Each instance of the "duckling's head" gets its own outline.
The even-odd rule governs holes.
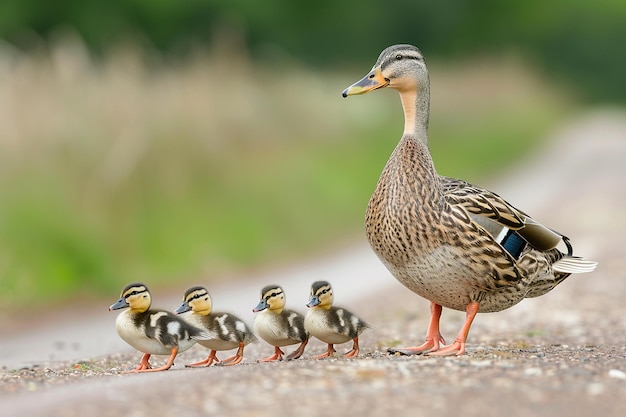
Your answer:
[[[344,90],[342,94],[344,98],[353,95],[364,94],[381,88],[388,87],[393,88],[401,92],[410,91],[428,91],[429,85],[429,80],[428,71],[423,57],[419,49],[414,46],[405,44],[402,44],[389,47],[383,50],[371,71],[361,79]]]
[[[317,307],[328,309],[332,306],[334,300],[333,291],[331,285],[326,281],[317,281],[312,284],[311,289],[310,297],[308,303],[306,304],[308,308]]]
[[[116,310],[128,307],[130,308],[131,312],[140,313],[149,309],[151,304],[151,295],[146,285],[142,283],[134,283],[128,285],[122,290],[120,299],[115,303],[109,307],[109,311]]]
[[[204,287],[196,286],[187,289],[184,295],[183,302],[175,311],[175,313],[180,314],[189,311],[203,315],[209,315],[212,310],[212,300],[210,295]]]
[[[261,296],[260,300],[258,304],[253,310],[253,312],[259,312],[268,309],[268,310],[277,314],[280,314],[284,308],[286,303],[285,295],[283,290],[281,286],[275,285],[269,285],[262,288],[261,292]]]

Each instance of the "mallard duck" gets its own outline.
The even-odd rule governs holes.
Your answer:
[[[343,97],[365,93],[387,87],[398,90],[404,112],[405,123],[403,135],[384,168],[367,208],[365,226],[370,245],[388,269],[403,285],[431,302],[431,317],[424,345],[390,351],[391,353],[416,354],[427,352],[440,355],[463,354],[471,324],[478,312],[494,312],[506,309],[526,298],[540,296],[550,291],[572,273],[588,272],[595,269],[597,263],[575,256],[568,238],[542,225],[492,192],[460,180],[438,175],[428,148],[429,96],[429,77],[424,58],[418,49],[411,45],[396,45],[383,50],[371,71],[366,76],[343,91]],[[442,307],[466,311],[466,320],[452,345],[441,347],[445,342],[438,329]]]
[[[209,366],[214,362],[219,363],[220,361],[216,356],[216,351],[230,350],[236,348],[238,349],[235,355],[220,362],[224,365],[234,365],[240,363],[243,359],[244,346],[257,340],[244,321],[229,313],[222,313],[212,312],[212,299],[205,287],[195,286],[185,290],[183,302],[174,312],[180,314],[192,311],[183,318],[194,326],[202,330],[210,336],[203,340],[198,340],[199,344],[210,349],[209,355],[205,360],[185,365],[189,367],[196,367]]]
[[[126,286],[122,291],[120,299],[109,307],[109,311],[128,308],[119,314],[116,320],[116,329],[119,336],[128,344],[139,351],[144,353],[139,365],[133,370],[125,372],[151,372],[168,370],[173,364],[177,354],[191,348],[197,340],[208,336],[199,329],[189,324],[181,318],[170,312],[164,310],[150,309],[151,303],[151,295],[146,285],[141,283],[134,283]],[[169,355],[167,363],[163,366],[156,368],[151,367],[149,359],[152,354],[161,355]]]
[[[255,317],[253,326],[256,334],[268,343],[274,347],[274,355],[258,361],[265,362],[282,360],[284,353],[280,348],[281,347],[300,343],[297,349],[286,357],[287,360],[298,359],[303,353],[309,339],[309,335],[304,326],[304,317],[299,313],[291,310],[285,309],[286,299],[283,289],[277,285],[267,285],[261,291],[261,299],[253,311],[259,313]]]
[[[312,358],[319,359],[331,356],[335,353],[334,344],[340,344],[353,340],[353,346],[351,350],[345,354],[345,358],[356,358],[359,353],[359,348],[358,337],[365,329],[369,327],[365,322],[349,311],[343,308],[333,306],[334,297],[331,285],[326,281],[317,281],[312,284],[310,296],[308,303],[306,304],[309,309],[306,314],[304,323],[307,330],[311,335],[328,344],[327,352]]]

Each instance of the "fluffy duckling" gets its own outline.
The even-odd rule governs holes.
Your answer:
[[[186,350],[193,346],[197,340],[206,336],[201,330],[193,326],[174,314],[165,310],[150,309],[151,303],[151,295],[146,285],[141,283],[134,283],[126,286],[122,291],[121,297],[118,301],[109,307],[109,311],[128,308],[119,314],[116,320],[116,329],[119,336],[127,343],[144,354],[138,366],[134,369],[123,373],[142,372],[151,372],[168,370],[173,364],[177,354]],[[156,368],[152,368],[149,362],[151,354],[164,355],[170,355],[166,365]]]
[[[263,362],[282,360],[284,353],[279,347],[300,343],[299,347],[285,358],[288,360],[297,359],[303,354],[306,344],[308,343],[309,335],[304,326],[304,316],[292,310],[285,309],[286,299],[283,289],[277,285],[267,285],[261,291],[261,298],[259,303],[253,310],[253,312],[259,312],[254,319],[254,329],[256,334],[273,346],[275,350],[273,355],[267,358],[261,359],[258,361]]]
[[[222,365],[234,365],[240,363],[243,359],[244,346],[257,340],[244,321],[231,314],[212,312],[212,300],[208,291],[204,287],[196,286],[186,290],[183,303],[174,312],[179,314],[191,311],[191,314],[184,317],[190,324],[203,330],[210,336],[206,339],[197,342],[210,350],[210,354],[205,360],[185,365],[189,367],[209,366],[214,362],[220,362],[216,355],[216,351],[223,351],[238,348],[235,355],[221,361]]]
[[[359,353],[358,337],[364,329],[369,327],[365,322],[346,309],[332,306],[334,300],[332,287],[327,281],[317,281],[312,284],[310,298],[307,304],[309,308],[305,317],[305,327],[310,334],[328,344],[328,350],[323,354],[314,357],[315,360],[332,356],[335,351],[333,345],[347,342],[352,339],[353,341],[353,348],[345,354],[345,358],[356,358]]]

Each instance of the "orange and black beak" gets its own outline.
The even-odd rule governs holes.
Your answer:
[[[342,97],[347,97],[351,95],[355,95],[364,94],[377,89],[385,87],[389,85],[389,80],[384,77],[380,65],[379,67],[374,68],[365,76],[362,79],[348,87],[342,92]]]

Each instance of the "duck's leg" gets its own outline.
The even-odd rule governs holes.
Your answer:
[[[324,353],[323,354],[312,357],[312,359],[321,359],[326,358],[332,356],[336,352],[333,345],[329,343],[327,351]]]
[[[244,342],[239,342],[239,347],[235,355],[222,361],[222,364],[227,366],[231,365],[235,365],[241,362],[243,359]]]
[[[284,353],[278,346],[275,346],[275,351],[274,355],[271,356],[263,359],[259,359],[258,362],[266,362],[277,361],[282,360]]]
[[[442,306],[431,301],[430,307],[431,315],[429,325],[426,336],[426,341],[422,345],[414,347],[402,348],[397,349],[393,348],[388,348],[388,353],[393,354],[399,353],[398,354],[410,356],[411,355],[417,355],[429,352],[434,352],[439,350],[440,343],[445,345],[445,341],[441,335],[440,332],[439,324],[442,311]]]
[[[303,353],[308,342],[308,338],[302,342],[297,349],[286,357],[287,360],[292,360],[300,358]]]
[[[156,368],[151,368],[148,363],[148,368],[136,369],[129,373],[151,372],[155,372],[168,370],[173,364],[178,352],[178,347],[172,347],[171,353],[166,364],[160,367]],[[147,362],[146,354],[142,359],[142,364],[145,357]],[[149,359],[150,355],[147,355]]]
[[[151,369],[151,365],[149,363],[149,359],[151,355],[152,354],[145,353],[142,357],[140,362],[138,366],[134,369],[122,372],[123,374],[140,372],[147,369]]]
[[[197,362],[184,365],[187,367],[206,367],[210,366],[213,362],[219,363],[221,361],[217,358],[215,350],[211,350],[209,356],[204,360]]]
[[[443,348],[435,352],[428,353],[431,355],[442,356],[453,355],[462,355],[465,351],[465,343],[472,323],[479,309],[479,303],[473,300],[466,308],[466,319],[454,342],[450,345]]]
[[[358,337],[355,337],[353,340],[353,347],[350,351],[346,353],[344,357],[347,358],[354,358],[358,357],[359,352]]]

